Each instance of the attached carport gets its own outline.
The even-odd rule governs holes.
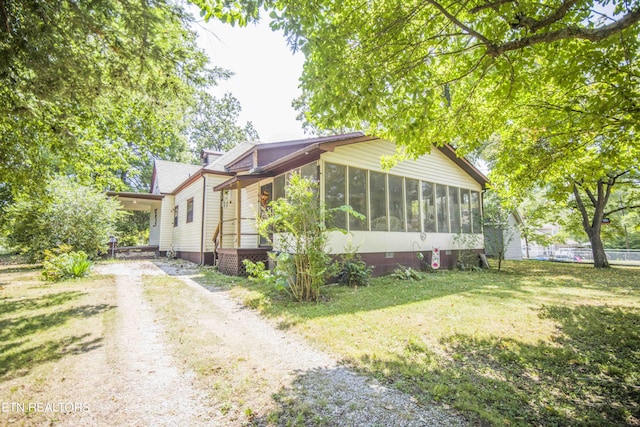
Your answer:
[[[158,225],[161,223],[161,214],[162,216],[161,206],[164,195],[160,194],[125,192],[118,192],[108,191],[107,195],[114,198],[120,202],[123,210],[134,211],[140,211],[149,212],[150,216],[150,220],[149,224],[150,228],[149,241],[148,246],[143,247],[146,250],[154,249],[156,252],[159,250],[160,234]],[[119,248],[119,250],[125,249],[130,250],[135,250],[135,248]]]

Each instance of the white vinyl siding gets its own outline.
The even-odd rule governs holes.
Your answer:
[[[407,160],[399,162],[387,172],[390,174],[418,179],[425,181],[443,184],[480,191],[482,186],[448,158],[439,150],[434,147],[431,151],[415,160]],[[332,152],[323,153],[321,159],[326,162],[347,165],[375,171],[381,171],[381,157],[394,155],[396,151],[394,143],[382,140],[377,140],[338,147]]]
[[[163,199],[159,214],[159,236],[158,243],[160,251],[167,251],[172,249],[174,228],[173,223],[173,210],[175,205],[174,203],[175,199],[173,195],[165,195]]]
[[[199,179],[184,188],[175,195],[175,206],[178,206],[179,217],[178,218],[178,226],[173,229],[173,243],[175,251],[194,252],[200,252],[201,248],[202,214],[202,208],[203,180]],[[187,205],[189,199],[193,199],[193,222],[187,222]]]

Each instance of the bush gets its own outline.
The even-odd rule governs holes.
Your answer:
[[[327,238],[325,225],[328,214],[318,197],[318,184],[312,180],[301,178],[299,174],[293,174],[287,184],[286,191],[287,196],[270,202],[269,209],[258,220],[258,232],[280,252],[274,259],[275,263],[274,276],[287,280],[284,288],[295,301],[318,301],[320,294],[320,288],[333,273],[331,258],[325,251]],[[276,285],[281,286],[280,280],[276,280]]]
[[[81,185],[67,178],[61,177],[49,182],[43,194],[36,197],[24,194],[17,197],[14,204],[7,209],[7,221],[3,224],[8,244],[22,253],[31,261],[39,261],[43,259],[45,250],[56,248],[64,244],[70,246],[73,251],[83,251],[92,259],[105,249],[110,236],[114,234],[114,224],[118,214],[119,203],[93,188]]]
[[[357,287],[358,286],[367,286],[369,283],[369,279],[371,275],[372,267],[368,266],[362,260],[350,260],[342,263],[342,270],[337,274],[338,283],[342,285]]]
[[[401,280],[411,280],[411,281],[415,280],[417,281],[423,279],[420,273],[410,267],[406,267],[399,264],[396,269],[389,275],[393,278]]]
[[[82,251],[74,252],[67,252],[68,246],[63,246],[53,251],[47,251],[46,257],[43,263],[43,278],[47,281],[58,281],[66,279],[83,277],[89,274],[92,264],[88,258],[87,254]]]

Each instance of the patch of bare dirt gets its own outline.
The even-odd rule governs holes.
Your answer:
[[[193,386],[193,374],[180,372],[163,338],[163,332],[149,304],[143,297],[141,275],[164,274],[148,261],[135,263],[107,264],[98,267],[98,273],[116,275],[116,295],[117,307],[113,317],[106,326],[106,337],[103,347],[80,356],[73,372],[58,387],[58,395],[61,401],[82,403],[87,410],[73,411],[60,417],[58,425],[190,426],[207,425],[218,425],[203,393]]]

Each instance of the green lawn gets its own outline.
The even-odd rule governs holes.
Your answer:
[[[530,262],[506,262],[502,272],[442,272],[425,275],[424,280],[416,282],[377,278],[367,287],[356,289],[332,286],[323,290],[326,300],[322,303],[289,303],[270,289],[209,273],[202,280],[204,284],[221,283],[231,287],[247,304],[258,308],[285,328],[290,328],[360,371],[374,376],[413,395],[421,402],[437,401],[459,410],[473,422],[480,421],[498,425],[639,425],[640,418],[640,268],[618,267],[600,272],[587,265]]]
[[[51,412],[16,411],[6,410],[9,403],[62,402],[67,391],[65,379],[71,377],[83,355],[103,346],[106,332],[114,316],[115,299],[114,282],[112,277],[95,275],[89,278],[64,281],[52,284],[41,281],[41,266],[12,264],[14,260],[0,256],[0,403],[5,403],[5,409],[0,415],[0,425],[54,425],[59,414]]]

